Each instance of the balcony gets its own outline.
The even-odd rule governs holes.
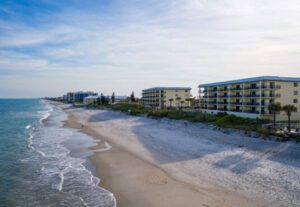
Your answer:
[[[228,91],[230,89],[228,88],[221,88],[223,89],[218,89],[219,92]]]
[[[248,94],[243,97],[255,97],[253,98],[257,97],[260,97],[260,95],[258,94]]]
[[[262,89],[281,89],[281,85],[267,85],[269,86],[264,85],[263,87],[262,85]]]
[[[239,110],[233,109],[229,111],[236,112],[242,112],[242,110]]]
[[[248,113],[259,114],[259,111],[247,110],[246,110],[243,112]]]
[[[230,102],[230,104],[235,105],[243,105],[243,103],[241,102]]]
[[[256,106],[261,105],[259,103],[255,102],[247,102],[243,104],[245,105],[252,106]]]
[[[233,91],[239,91],[244,89],[241,87],[231,87],[230,90]]]
[[[217,108],[213,107],[209,107],[206,109],[213,110],[217,110]]]
[[[247,86],[249,87],[244,87],[244,90],[257,90],[261,88],[258,86]]]
[[[231,98],[243,97],[243,95],[230,95]]]

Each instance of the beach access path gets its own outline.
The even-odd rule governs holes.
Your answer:
[[[77,128],[99,140],[98,146],[94,148],[97,152],[90,158],[96,167],[97,175],[101,180],[100,185],[113,193],[116,197],[118,206],[122,207],[149,206],[165,207],[170,206],[175,207],[179,206],[198,207],[249,207],[270,206],[274,207],[289,206],[300,206],[300,145],[293,142],[279,142],[248,137],[244,134],[235,132],[227,133],[222,132],[207,124],[186,122],[177,120],[161,119],[154,119],[136,116],[131,116],[120,112],[108,110],[92,110],[68,107],[68,105],[60,105],[69,115],[69,120],[65,122],[66,127]]]

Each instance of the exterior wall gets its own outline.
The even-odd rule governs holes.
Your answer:
[[[70,103],[74,101],[74,93],[70,92],[68,93],[67,94],[67,102],[71,102]]]
[[[192,95],[191,94],[190,90],[165,90],[164,97],[164,107],[171,107],[169,106],[176,107],[190,107],[190,103],[185,99],[191,98]],[[170,99],[174,99],[173,100],[171,104]],[[176,100],[177,98],[181,98],[180,100]],[[184,101],[184,103],[179,103],[182,101]]]
[[[254,82],[234,83],[226,85],[220,85],[205,87],[204,90],[199,90],[199,96],[201,99],[201,109],[205,111],[224,112],[250,118],[257,117],[266,119],[270,119],[272,117],[268,109],[268,104],[280,102],[282,106],[289,104],[294,105],[299,111],[292,113],[292,120],[298,121],[300,120],[300,82],[298,82],[298,86],[294,88],[294,82],[272,81],[252,81]],[[288,119],[284,111],[277,115],[277,121],[285,121]],[[297,103],[293,103],[295,98],[299,101]],[[294,91],[298,91],[298,95],[294,95]]]
[[[298,110],[297,112],[293,112],[291,115],[291,120],[300,120],[300,84],[299,82],[297,87],[294,87],[294,83],[292,82],[283,82],[285,83],[281,83],[281,88],[280,92],[281,96],[279,97],[277,101],[283,106],[286,105],[294,105]],[[287,116],[285,112],[281,110],[280,114],[277,115],[277,120],[281,121],[285,121],[287,120]],[[294,91],[298,91],[298,95],[294,95]],[[294,103],[294,99],[296,99],[298,103]]]
[[[83,104],[86,105],[93,104],[97,102],[97,98],[84,98],[83,100]]]
[[[175,107],[189,107],[189,102],[185,99],[191,98],[191,89],[172,89],[158,88],[154,88],[152,89],[147,89],[143,90],[142,97],[143,104],[146,106],[158,108]],[[174,99],[171,102],[170,99]],[[183,103],[180,102],[183,101]]]
[[[83,102],[83,100],[85,97],[92,96],[96,96],[99,94],[92,92],[77,92],[75,93],[74,94],[74,101],[77,102]]]

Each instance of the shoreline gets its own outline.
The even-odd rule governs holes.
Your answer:
[[[96,127],[85,123],[82,129],[83,120],[75,116],[71,109],[63,109],[68,115],[68,120],[65,120],[64,127],[78,129],[83,133],[89,135],[95,139],[100,141],[97,146],[90,148],[95,151],[105,148],[105,142],[109,142],[113,149],[105,151],[95,152],[89,159],[96,168],[96,175],[100,180],[100,187],[104,188],[113,193],[117,201],[117,206],[124,207],[129,207],[141,206],[145,207],[156,206],[192,206],[216,207],[243,206],[266,206],[252,199],[248,198],[231,191],[218,186],[211,185],[204,181],[202,186],[191,184],[178,179],[158,166],[134,154],[109,138],[104,136],[94,129]]]

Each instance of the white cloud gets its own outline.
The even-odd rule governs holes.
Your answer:
[[[294,0],[281,1],[259,0],[179,0],[175,1],[156,1],[133,4],[133,2],[119,2],[111,16],[89,11],[69,10],[57,14],[55,24],[44,25],[40,27],[2,24],[1,28],[7,28],[5,34],[0,37],[0,45],[4,51],[8,48],[33,48],[35,52],[18,50],[13,55],[6,54],[0,58],[0,73],[2,68],[15,70],[30,69],[38,69],[61,74],[69,85],[66,89],[72,88],[72,84],[84,88],[87,83],[91,86],[103,88],[104,92],[118,91],[122,94],[130,93],[133,89],[138,90],[156,85],[187,85],[196,88],[199,83],[251,76],[268,75],[299,76],[300,30],[300,5]],[[82,81],[76,82],[76,77]]]

